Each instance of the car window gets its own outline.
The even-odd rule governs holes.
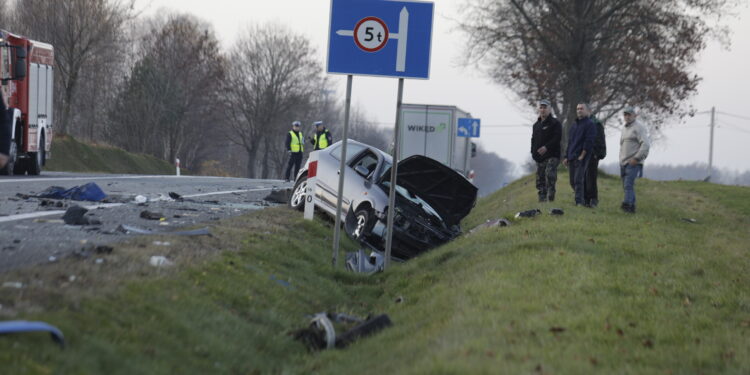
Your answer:
[[[352,165],[352,168],[356,170],[358,167],[362,167],[367,170],[367,174],[362,177],[369,178],[376,169],[377,167],[378,160],[376,155],[369,151],[360,156]]]
[[[362,151],[366,147],[359,144],[349,143],[347,145],[347,156],[346,160],[350,159],[355,155]],[[341,144],[334,147],[330,154],[335,160],[340,160],[341,154]]]

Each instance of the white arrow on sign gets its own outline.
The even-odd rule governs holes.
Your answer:
[[[475,136],[476,136],[477,132],[477,128],[479,127],[479,123],[475,121],[472,124],[472,135]]]
[[[408,28],[409,13],[406,7],[403,7],[399,16],[399,28],[398,33],[389,33],[386,37],[386,43],[388,39],[398,39],[396,62],[396,71],[400,72],[404,72],[406,67],[406,54],[407,50]],[[336,35],[357,38],[355,34],[354,30],[336,30]],[[359,47],[361,43],[357,43]]]

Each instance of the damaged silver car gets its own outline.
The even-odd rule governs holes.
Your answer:
[[[459,173],[433,159],[419,155],[413,155],[400,161],[398,166],[396,207],[395,211],[392,255],[397,258],[408,259],[453,239],[461,233],[460,222],[474,207],[477,197],[477,188]],[[386,226],[392,157],[383,151],[351,139],[347,145],[345,180],[342,207],[342,219],[347,234],[377,250],[384,250],[385,244]],[[327,149],[318,151],[317,184],[316,195],[318,202],[317,208],[334,217],[336,213],[338,183],[342,143],[339,141]],[[292,208],[303,210],[309,165],[309,159],[297,176],[289,204]]]

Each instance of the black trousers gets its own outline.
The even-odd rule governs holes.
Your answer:
[[[290,180],[290,172],[294,169],[293,173],[291,177],[295,178],[300,168],[302,160],[303,154],[302,152],[296,152],[290,153],[289,159],[285,173],[285,180]]]
[[[586,204],[591,204],[593,199],[598,205],[598,189],[597,184],[598,172],[599,158],[592,157],[589,162],[585,177],[584,186],[584,200]]]
[[[575,159],[569,161],[568,168],[569,166],[570,181],[571,187],[574,191],[575,201],[576,204],[585,204],[584,195],[586,174],[588,169],[589,161],[592,157],[588,155],[582,160]]]

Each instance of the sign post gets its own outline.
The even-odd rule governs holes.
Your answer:
[[[403,78],[428,79],[431,47],[434,4],[429,2],[366,0],[332,0],[329,33],[327,72],[333,74],[347,74],[347,92],[344,131],[342,143],[338,196],[332,260],[333,266],[337,266],[339,246],[344,181],[346,167],[348,127],[351,98],[352,75],[382,76],[399,78],[397,106],[401,107],[403,91]],[[400,118],[398,109],[396,119],[396,136],[392,164],[387,227],[385,265],[389,265],[392,243],[393,214],[395,203],[395,192],[399,147],[398,130]]]

